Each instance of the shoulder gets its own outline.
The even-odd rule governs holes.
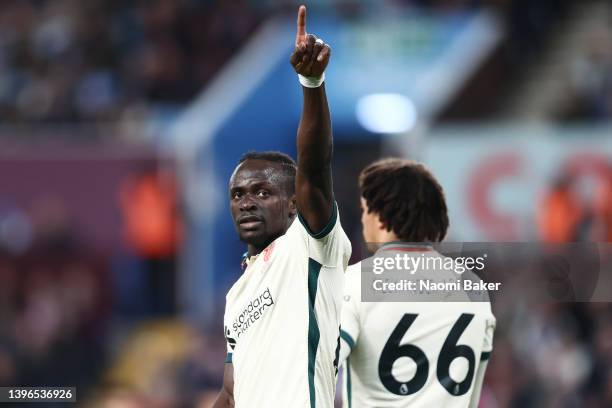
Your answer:
[[[336,266],[342,265],[342,271],[346,268],[351,251],[351,245],[349,240],[342,228],[338,212],[337,204],[334,201],[334,208],[330,219],[326,225],[322,230],[317,232],[311,231],[306,223],[299,214],[288,229],[285,235],[287,240],[294,246],[299,246],[307,248],[309,255],[319,262],[328,265],[332,262]],[[336,264],[337,260],[343,261]]]
[[[337,203],[334,202],[331,216],[326,225],[319,231],[312,231],[301,214],[299,212],[287,231],[285,235],[292,236],[299,236],[306,241],[307,239],[324,243],[338,235],[339,232],[343,232],[341,225]]]

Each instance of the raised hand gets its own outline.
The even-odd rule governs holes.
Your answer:
[[[297,73],[307,77],[320,77],[325,70],[329,61],[331,50],[330,46],[312,34],[307,34],[306,29],[306,6],[299,6],[297,21],[297,29],[295,43],[295,48],[291,56],[290,61],[293,67]]]

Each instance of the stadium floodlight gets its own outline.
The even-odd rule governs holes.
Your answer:
[[[413,129],[417,122],[417,112],[414,103],[405,95],[389,93],[372,94],[361,97],[356,104],[356,116],[359,123],[367,130],[374,133],[393,134],[407,132]]]

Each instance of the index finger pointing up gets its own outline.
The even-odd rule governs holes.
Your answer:
[[[305,24],[306,26],[306,7],[303,5],[301,5],[298,11],[297,24],[296,45],[298,45],[305,39],[306,35]]]

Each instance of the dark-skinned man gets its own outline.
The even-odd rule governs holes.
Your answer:
[[[301,6],[298,12],[295,48],[290,60],[303,88],[303,111],[297,134],[298,165],[289,157],[279,152],[248,153],[241,159],[230,180],[230,208],[240,239],[247,244],[248,250],[243,263],[245,271],[227,294],[224,321],[228,349],[223,387],[213,407],[284,408],[333,408],[339,349],[339,332],[344,273],[351,251],[350,243],[341,227],[333,195],[331,172],[332,140],[330,117],[323,81],[331,50],[329,46],[306,31],[306,8]]]

